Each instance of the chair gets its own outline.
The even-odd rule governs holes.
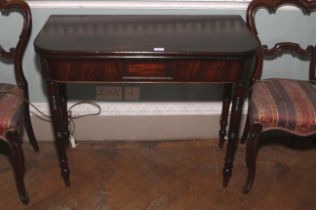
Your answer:
[[[261,45],[257,52],[257,60],[256,69],[251,82],[252,86],[250,93],[249,106],[244,133],[241,142],[244,143],[247,141],[246,148],[246,162],[248,170],[248,175],[243,190],[245,194],[251,190],[255,178],[256,166],[256,158],[258,150],[258,143],[263,133],[269,131],[281,131],[295,136],[302,137],[313,136],[316,132],[316,91],[315,78],[316,56],[316,46],[310,45],[304,50],[299,44],[291,42],[279,42],[269,49],[266,45]],[[279,57],[285,53],[289,53],[294,57],[309,61],[309,81],[305,81],[289,79],[277,79],[259,80],[261,75],[264,57],[271,59]],[[259,41],[256,25],[255,18],[256,11],[260,8],[264,8],[268,10],[270,14],[274,14],[279,8],[285,5],[291,5],[300,8],[305,16],[316,10],[316,0],[254,0],[249,5],[247,11],[247,23],[249,28],[257,37]]]
[[[25,171],[24,158],[22,147],[21,147],[23,131],[23,126],[25,125],[29,140],[33,148],[37,152],[39,149],[33,131],[30,119],[28,102],[28,87],[27,82],[23,73],[22,64],[22,57],[26,48],[31,32],[31,14],[29,6],[24,1],[18,0],[0,0],[0,8],[2,15],[7,15],[9,19],[9,14],[12,12],[18,12],[22,14],[23,18],[23,26],[19,38],[15,47],[9,50],[5,50],[0,44],[0,60],[4,61],[8,64],[13,64],[17,85],[2,83],[0,83],[0,139],[7,144],[10,152],[10,160],[13,168],[17,187],[20,199],[23,203],[27,204],[29,200],[23,181]]]

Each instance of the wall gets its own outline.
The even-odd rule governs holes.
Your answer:
[[[110,114],[105,109],[100,117],[92,117],[76,122],[78,128],[75,134],[78,139],[160,139],[164,136],[165,139],[192,138],[202,138],[217,137],[218,119],[220,108],[221,87],[210,85],[155,85],[147,84],[141,86],[141,102],[126,102],[109,103],[110,107],[105,107],[107,103],[100,102],[103,108],[113,110]],[[33,49],[33,41],[50,14],[157,14],[161,15],[168,14],[186,14],[190,15],[209,14],[236,14],[245,17],[245,11],[247,4],[231,4],[191,3],[182,2],[157,4],[138,4],[130,0],[130,4],[118,4],[122,1],[115,4],[111,1],[92,1],[96,4],[80,4],[79,0],[74,5],[62,4],[63,1],[51,1],[43,3],[45,1],[28,1],[32,8],[33,26],[31,39],[25,55],[23,63],[30,88],[30,97],[32,102],[43,111],[47,111],[45,89],[40,73],[37,57]],[[264,43],[271,43],[277,40],[284,40],[285,36],[289,40],[294,40],[300,43],[305,47],[308,43],[316,43],[316,14],[312,14],[312,18],[301,17],[301,12],[292,8],[284,8],[276,15],[279,22],[270,18],[266,11],[260,11],[257,16],[259,24],[264,26],[258,29]],[[307,78],[307,72],[306,63],[298,61],[291,62],[291,56],[284,56],[280,62],[273,62],[269,61],[265,63],[263,78],[284,76],[301,79]],[[14,27],[9,26],[5,19],[0,19],[0,23],[7,29],[0,33],[6,40],[2,45],[7,48],[17,37],[17,29],[21,24],[20,18],[14,14]],[[35,130],[40,139],[51,139],[50,123],[44,123],[33,116]],[[12,75],[7,64],[0,63],[1,71],[0,81],[12,81]],[[81,89],[79,98],[94,99],[95,88],[91,85],[89,89]],[[68,88],[71,95],[78,86]],[[77,113],[88,112],[85,108],[79,109]],[[99,127],[88,128],[92,124],[99,124]],[[172,120],[174,127],[166,126]],[[93,130],[92,134],[83,130]],[[141,128],[146,125],[145,133]],[[105,124],[108,130],[104,129]],[[277,69],[285,69],[280,71]],[[132,123],[134,119],[136,123]]]

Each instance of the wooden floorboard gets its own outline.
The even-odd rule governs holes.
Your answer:
[[[262,210],[303,210],[316,209],[316,148],[312,146],[295,149],[278,144],[271,144],[260,147],[257,163],[257,177],[252,191],[246,195],[241,192],[247,170],[244,162],[245,146],[239,146],[236,155],[233,175],[227,188],[222,188],[222,172],[225,151],[217,147],[217,142],[213,140],[185,140],[187,141],[145,142],[80,142],[78,148],[68,150],[71,173],[71,187],[64,187],[60,174],[55,150],[52,143],[40,143],[40,153],[34,153],[27,142],[23,144],[25,155],[27,172],[25,178],[25,182],[30,198],[30,204],[26,206],[20,203],[17,195],[11,167],[5,155],[0,155],[0,210],[6,210],[134,210]]]

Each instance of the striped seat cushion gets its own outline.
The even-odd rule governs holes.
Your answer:
[[[253,87],[250,103],[250,115],[254,123],[258,123],[262,125],[264,131],[275,129],[285,130],[291,133],[304,136],[316,133],[316,86],[306,81],[302,81],[283,79],[274,79],[272,80],[262,80],[255,83]]]
[[[6,134],[8,131],[17,129],[21,128],[21,126],[23,122],[23,97],[24,95],[22,90],[16,86],[11,84],[6,84],[0,83],[0,134],[3,140],[5,140]]]

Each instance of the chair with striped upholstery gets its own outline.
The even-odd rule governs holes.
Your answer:
[[[315,77],[316,55],[315,42],[303,49],[299,44],[291,42],[281,42],[275,44],[271,49],[265,45],[261,45],[257,52],[257,64],[252,83],[248,112],[245,129],[241,141],[243,143],[247,141],[246,150],[246,160],[248,171],[248,176],[243,190],[246,193],[250,191],[255,178],[256,164],[256,159],[258,147],[258,142],[264,132],[276,130],[285,132],[293,135],[302,137],[316,135],[316,92]],[[305,81],[290,79],[275,79],[259,80],[262,72],[263,61],[265,57],[272,59],[279,57],[285,53],[290,53],[294,59],[300,58],[309,62],[309,81]],[[247,23],[250,30],[259,37],[257,31],[255,19],[255,15],[259,8],[264,8],[268,10],[270,14],[274,14],[279,8],[288,5],[295,6],[302,10],[302,15],[308,15],[316,9],[316,0],[253,0],[249,5],[247,11]]]
[[[27,82],[23,73],[22,64],[22,58],[30,37],[31,29],[31,14],[29,6],[23,0],[0,0],[0,9],[3,18],[11,18],[10,15],[13,12],[19,12],[23,18],[23,23],[21,31],[16,44],[13,48],[5,49],[0,45],[0,60],[8,64],[12,64],[14,70],[16,82],[17,85],[14,84],[0,83],[0,139],[7,144],[10,152],[9,156],[13,167],[17,187],[20,198],[26,205],[29,201],[25,188],[23,179],[24,179],[25,168],[23,151],[21,146],[24,126],[25,126],[30,143],[35,151],[39,150],[33,131],[30,119],[28,102],[28,87]],[[0,40],[0,44],[5,42],[7,40]],[[5,29],[0,26],[2,31]]]

